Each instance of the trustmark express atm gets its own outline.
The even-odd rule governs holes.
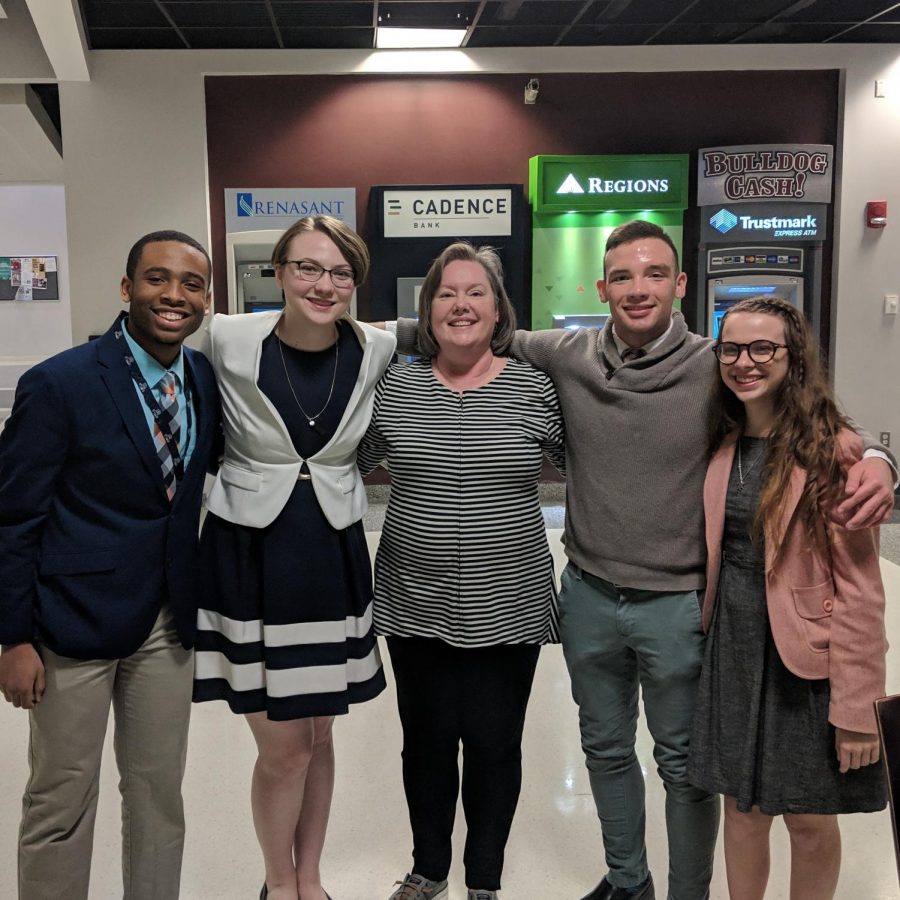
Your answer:
[[[832,147],[828,145],[753,145],[701,149],[698,154],[698,203],[701,208],[698,272],[705,275],[705,332],[716,338],[723,314],[739,300],[758,295],[783,298],[805,312],[816,334],[821,334],[822,276],[822,253],[827,234],[827,219],[832,187]]]
[[[530,161],[529,196],[532,208],[532,328],[601,326],[609,316],[609,305],[599,301],[596,284],[603,276],[603,259],[605,243],[614,228],[635,218],[653,221],[665,230],[681,253],[684,211],[687,205],[689,162],[688,155],[621,156],[534,156]]]

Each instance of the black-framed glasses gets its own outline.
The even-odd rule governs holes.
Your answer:
[[[724,341],[713,345],[712,349],[720,363],[731,364],[737,362],[743,352],[746,351],[751,361],[760,364],[770,362],[774,357],[778,348],[787,348],[787,345],[772,342],[767,340],[760,339],[747,343],[739,343]]]
[[[341,288],[353,287],[355,280],[355,273],[351,267],[338,267],[329,269],[311,260],[302,259],[300,260],[285,260],[283,264],[290,266],[292,271],[303,280],[309,282],[317,282],[327,272],[334,287]]]

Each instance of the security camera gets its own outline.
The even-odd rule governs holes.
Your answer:
[[[532,78],[527,83],[524,89],[524,103],[528,105],[535,105],[539,92],[539,82],[537,78]]]

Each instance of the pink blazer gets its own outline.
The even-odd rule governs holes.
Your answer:
[[[789,496],[781,526],[781,550],[777,555],[766,545],[766,603],[775,644],[786,667],[802,679],[830,679],[831,694],[829,720],[834,726],[869,734],[877,731],[872,701],[884,695],[886,639],[884,625],[884,591],[879,568],[878,529],[851,532],[832,523],[830,539],[824,553],[811,542],[796,508],[805,482],[805,471],[798,467],[793,472]],[[702,616],[704,631],[709,629],[716,598],[721,556],[727,487],[738,435],[732,433],[722,444],[710,460],[704,488],[707,552],[707,583]],[[854,432],[841,433],[841,449],[849,463],[862,457],[862,443]]]

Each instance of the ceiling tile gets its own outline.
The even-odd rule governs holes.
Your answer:
[[[184,44],[174,29],[170,27],[164,28],[92,28],[89,32],[90,47],[97,50],[108,49],[184,49]]]
[[[169,27],[169,23],[157,5],[151,0],[124,2],[120,0],[83,0],[84,15],[89,24],[101,24],[105,27]]]
[[[164,2],[165,8],[179,28],[198,28],[224,26],[245,28],[262,27],[271,27],[271,22],[265,4],[259,0],[236,2],[212,3],[195,0],[191,2],[173,2]]]
[[[373,3],[331,2],[272,2],[273,13],[279,26],[345,27],[349,26],[368,27],[372,25],[373,11]]]
[[[368,49],[374,46],[374,28],[280,28],[285,48],[300,49]]]

